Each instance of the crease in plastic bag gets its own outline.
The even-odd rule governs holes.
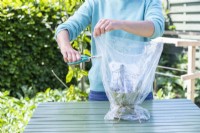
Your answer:
[[[139,120],[141,123],[141,120],[146,120],[150,119],[150,114],[148,110],[140,106],[140,105],[145,99],[152,90],[154,77],[155,77],[155,73],[163,48],[163,44],[161,41],[160,43],[151,41],[147,42],[138,42],[128,39],[112,36],[101,35],[100,37],[96,37],[95,41],[97,48],[97,52],[101,57],[100,61],[101,67],[100,65],[102,76],[102,80],[105,90],[105,91],[110,103],[110,108],[108,112],[103,119],[108,120],[121,120],[119,119],[128,120]]]

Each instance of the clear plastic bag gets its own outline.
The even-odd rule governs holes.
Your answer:
[[[128,120],[147,120],[150,118],[150,114],[147,109],[143,108],[144,107],[139,106],[145,99],[152,90],[153,82],[155,75],[155,71],[163,48],[163,44],[161,43],[151,41],[149,42],[138,42],[131,40],[118,37],[102,35],[99,37],[95,38],[95,42],[97,47],[97,52],[101,57],[100,62],[101,60],[101,65],[102,79],[106,94],[109,100],[110,104],[110,108],[109,112],[105,115],[104,119],[107,120],[116,120],[114,119],[121,120],[119,119]]]

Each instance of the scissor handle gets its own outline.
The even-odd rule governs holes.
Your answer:
[[[81,59],[75,62],[69,62],[66,64],[71,65],[76,65],[81,63],[84,62],[88,61],[90,58],[89,56],[85,55],[81,55]]]

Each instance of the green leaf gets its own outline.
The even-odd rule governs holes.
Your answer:
[[[66,78],[66,83],[68,83],[72,80],[73,76],[73,70],[69,65],[68,69],[69,67],[68,72]]]
[[[163,91],[164,90],[160,89],[159,90],[156,94],[157,99],[162,99],[163,95]]]
[[[91,56],[91,54],[89,50],[88,49],[84,49],[83,52],[84,56],[85,55]]]
[[[43,16],[41,12],[40,11],[37,15],[38,17],[42,17]]]

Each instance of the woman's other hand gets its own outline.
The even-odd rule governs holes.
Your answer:
[[[120,20],[103,19],[96,24],[96,25],[94,29],[94,34],[93,32],[94,37],[99,36],[109,31],[116,30],[122,30],[135,35],[146,37],[151,37],[155,31],[153,22],[151,21],[145,20],[147,21],[136,21]]]
[[[119,20],[104,19],[101,19],[96,25],[94,29],[94,34],[93,32],[94,37],[100,36],[100,35],[113,30],[117,30],[120,29],[121,23],[123,23]]]

